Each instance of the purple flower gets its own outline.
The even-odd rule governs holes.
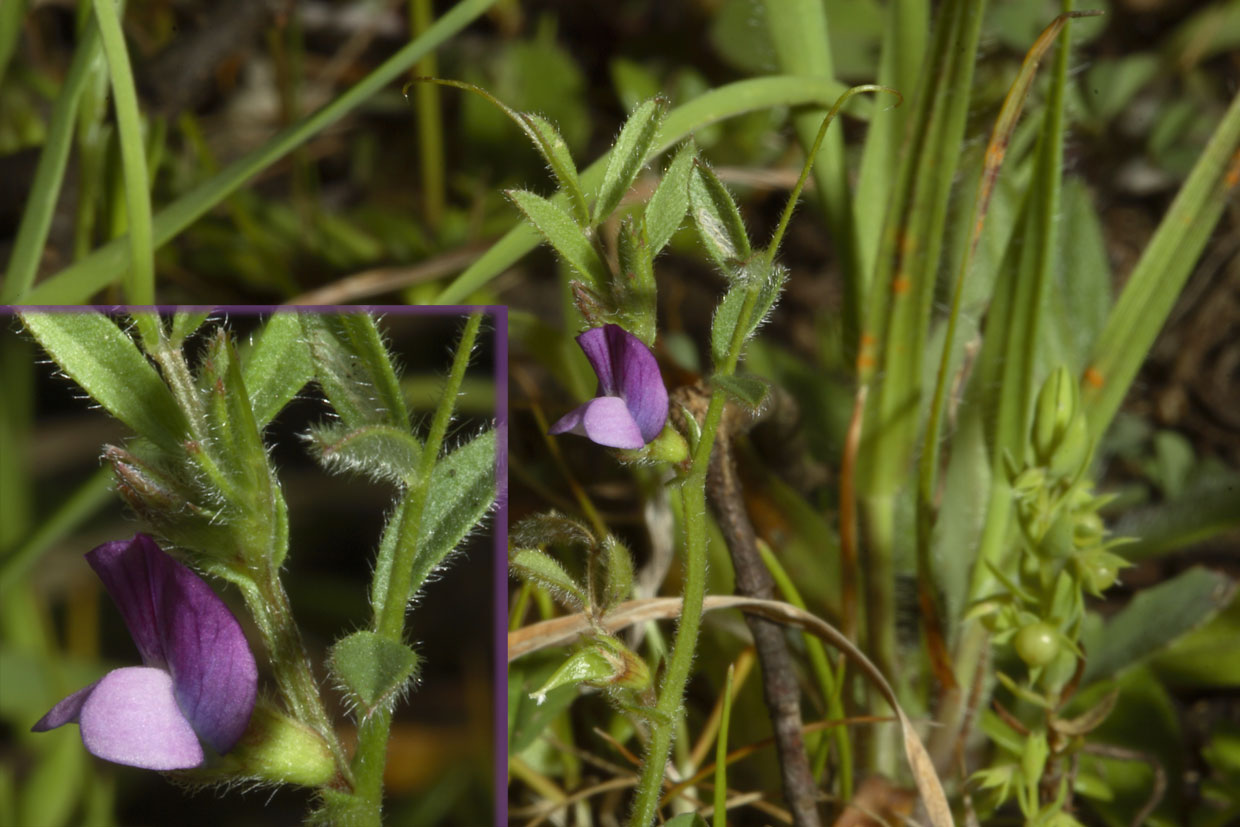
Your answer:
[[[643,342],[617,325],[609,324],[603,327],[587,330],[576,338],[600,380],[596,397],[567,414],[551,427],[550,434],[573,433],[584,435],[599,445],[627,449],[640,448],[654,439],[662,430],[668,416],[668,396],[654,355]]]
[[[139,533],[130,540],[105,543],[85,555],[120,611],[145,665],[117,669],[59,702],[31,730],[44,731],[77,721],[87,750],[98,757],[121,764],[156,770],[186,769],[200,765],[205,758],[199,737],[221,754],[236,745],[248,725],[256,695],[258,669],[238,621],[205,581],[162,551],[150,537]]]

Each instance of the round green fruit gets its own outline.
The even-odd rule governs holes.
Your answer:
[[[1054,659],[1059,649],[1058,635],[1054,627],[1044,622],[1034,622],[1023,627],[1014,638],[1013,645],[1019,657],[1030,667],[1039,667],[1045,665]]]

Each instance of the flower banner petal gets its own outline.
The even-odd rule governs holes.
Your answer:
[[[204,756],[197,736],[182,714],[174,696],[171,676],[161,669],[150,667],[126,667],[112,671],[95,685],[81,708],[80,723],[83,742],[89,751],[96,756],[113,762],[146,769],[161,770],[187,769],[201,765]]]
[[[88,562],[100,579],[120,612],[137,647],[145,665],[163,667],[167,662],[159,629],[156,608],[152,600],[150,566],[159,564],[161,557],[170,560],[149,536],[139,533],[129,540],[114,541],[100,545],[85,555]]]
[[[599,380],[596,396],[614,396],[618,394],[619,388],[617,377],[613,371],[613,360],[609,330],[614,329],[623,332],[617,325],[608,325],[604,327],[586,330],[576,337],[577,342],[589,361]]]
[[[633,418],[637,422],[644,442],[651,442],[663,429],[668,413],[668,395],[655,357],[648,347],[639,339],[618,326],[610,325],[605,328],[607,332],[612,363],[612,373],[617,379],[619,396],[624,399]]]

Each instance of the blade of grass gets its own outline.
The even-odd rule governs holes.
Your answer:
[[[94,0],[93,5],[105,55],[108,63],[114,109],[118,127],[128,221],[130,264],[124,275],[124,291],[129,304],[146,305],[154,304],[155,290],[154,249],[152,237],[150,190],[141,120],[131,67],[115,0]]]
[[[1095,440],[1107,429],[1204,248],[1229,199],[1234,199],[1240,179],[1240,94],[1237,94],[1146,248],[1119,297],[1096,344],[1083,379],[1081,395],[1091,437]]]
[[[44,147],[40,155],[35,175],[0,290],[0,304],[16,304],[33,284],[51,224],[52,215],[60,192],[74,135],[79,104],[90,81],[92,64],[102,53],[99,30],[92,17],[86,24],[60,92],[55,101]],[[6,7],[22,5],[18,3],[5,3]]]
[[[28,0],[9,0],[0,6],[0,83],[2,85],[8,65],[16,46],[28,5]]]
[[[800,144],[806,153],[818,146],[812,167],[818,196],[844,277],[845,309],[843,313],[846,342],[855,342],[861,313],[863,296],[856,274],[858,270],[854,232],[854,218],[845,156],[843,130],[834,130],[823,139],[815,140],[823,114],[822,108],[806,108],[793,111],[792,120]],[[769,32],[778,65],[782,72],[831,79],[834,75],[825,6],[820,0],[766,0],[766,13]]]
[[[282,131],[262,146],[239,159],[159,212],[153,221],[153,242],[156,247],[167,242],[242,186],[251,178],[344,116],[395,80],[421,58],[460,31],[494,4],[497,0],[462,0],[434,23],[423,36],[401,49],[349,90],[311,115]],[[95,251],[89,256],[14,298],[29,304],[83,304],[96,292],[119,278],[131,264],[131,253],[124,239],[118,239]]]
[[[898,152],[912,114],[912,107],[889,107],[876,108],[866,135],[854,199],[857,266],[851,277],[857,281],[857,289],[862,296],[867,295],[873,274],[884,216],[895,184],[894,173],[898,165]],[[887,18],[881,50],[878,83],[895,89],[906,97],[911,97],[918,84],[918,75],[925,55],[929,13],[927,0],[897,0],[888,5]],[[856,348],[857,341],[846,340],[851,348]]]

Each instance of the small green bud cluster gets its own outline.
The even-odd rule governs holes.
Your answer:
[[[1076,644],[1085,612],[1084,594],[1097,596],[1114,584],[1125,561],[1110,550],[1124,541],[1109,538],[1099,511],[1111,498],[1094,494],[1091,482],[1083,477],[1092,457],[1086,418],[1081,408],[1076,384],[1068,370],[1061,365],[1047,378],[1038,395],[1024,464],[1006,458],[1019,534],[1019,551],[1015,578],[995,570],[1004,587],[1000,593],[974,608],[976,614],[984,614],[998,644],[1011,644],[1014,652],[1029,669],[1031,681],[1051,694],[1065,683],[1082,654]]]

